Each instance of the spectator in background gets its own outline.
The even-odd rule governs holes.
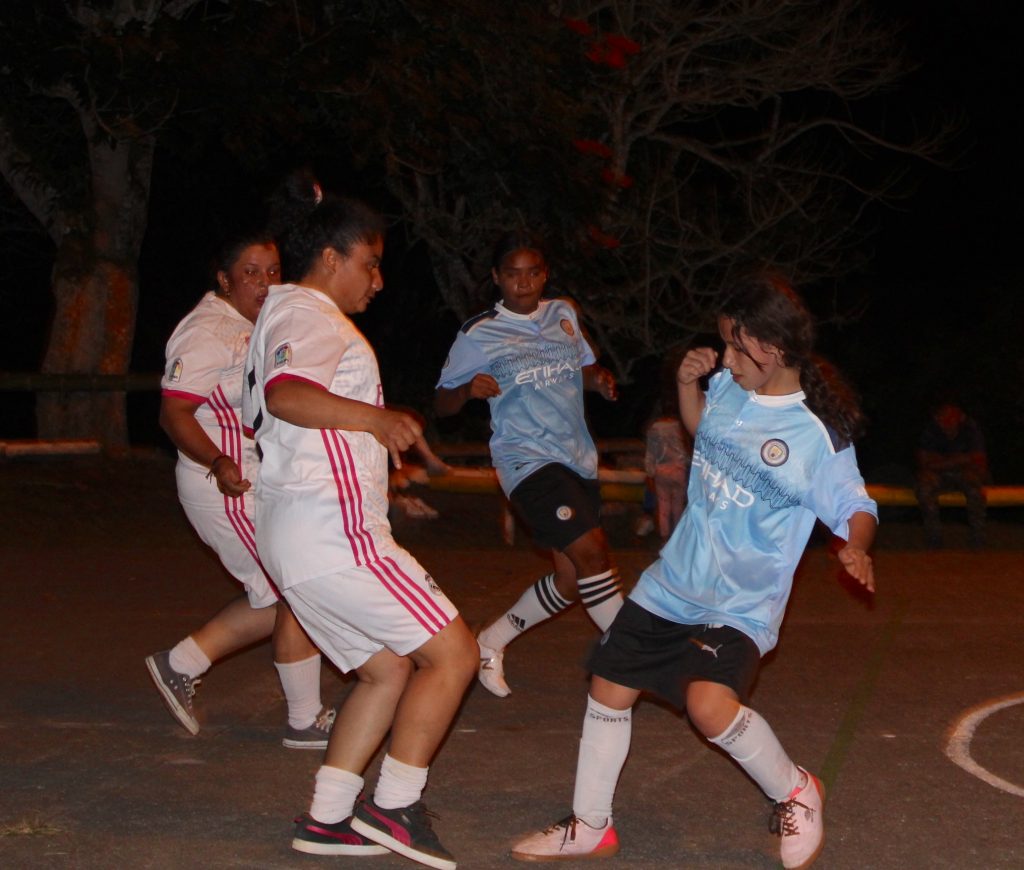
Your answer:
[[[964,493],[967,504],[967,515],[970,532],[969,542],[972,547],[983,546],[986,509],[986,500],[983,487],[989,480],[988,464],[983,435],[977,423],[957,405],[947,400],[936,407],[922,432],[917,453],[917,471],[916,494],[922,513],[927,545],[930,549],[942,546],[942,535],[938,499],[940,492],[959,491]]]
[[[663,407],[663,413],[651,421],[646,430],[645,472],[656,499],[655,517],[657,530],[662,539],[667,539],[680,519],[687,502],[686,494],[691,456],[690,440],[684,432],[678,411]]]

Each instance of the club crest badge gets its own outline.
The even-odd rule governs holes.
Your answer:
[[[434,596],[442,596],[443,592],[431,575],[425,573],[424,577],[424,581]]]
[[[566,521],[572,518],[574,514],[573,509],[567,505],[561,505],[556,510],[556,515],[559,520]]]
[[[290,365],[292,354],[289,342],[278,347],[274,353],[274,368],[279,368]]]
[[[180,381],[183,370],[183,363],[181,357],[175,359],[170,368],[168,374],[168,380],[173,383]]]
[[[565,333],[571,337],[575,335],[575,331],[573,325],[571,321],[565,318],[560,320],[560,326]]]
[[[761,446],[760,455],[762,460],[767,466],[776,467],[783,465],[788,460],[789,454],[789,449],[787,444],[780,439],[770,439]]]

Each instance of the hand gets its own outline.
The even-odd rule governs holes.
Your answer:
[[[422,428],[415,418],[405,413],[383,409],[377,409],[379,413],[375,415],[369,431],[388,450],[396,470],[402,468],[401,453],[406,450],[422,438]]]
[[[218,490],[223,494],[230,497],[239,497],[251,489],[250,481],[242,477],[239,468],[233,459],[226,455],[222,455],[215,460],[210,470],[216,481]]]
[[[677,382],[682,385],[691,385],[714,369],[717,363],[718,355],[713,349],[707,347],[693,348],[686,353],[676,373]]]
[[[477,373],[468,384],[468,398],[473,399],[486,399],[497,396],[501,394],[501,389],[496,379],[492,375],[484,373]]]
[[[859,547],[847,545],[838,551],[837,557],[847,573],[855,579],[869,591],[874,593],[875,587],[873,568],[873,561],[866,551]]]
[[[593,388],[604,398],[609,401],[617,401],[617,387],[616,380],[612,372],[605,368],[595,365],[593,377]]]

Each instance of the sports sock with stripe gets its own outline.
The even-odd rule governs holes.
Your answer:
[[[788,756],[770,726],[756,711],[742,705],[735,718],[723,733],[708,740],[726,751],[773,801],[786,800],[800,784],[801,772]]]
[[[617,569],[613,568],[603,573],[580,579],[577,581],[582,603],[593,622],[604,632],[610,626],[624,601],[621,589],[620,577]]]
[[[600,704],[588,695],[588,704],[580,743],[573,802],[573,814],[591,827],[600,828],[611,816],[615,788],[630,747],[632,709],[618,710]]]
[[[492,652],[499,652],[522,632],[548,619],[569,607],[573,603],[561,597],[555,586],[555,575],[553,573],[544,576],[526,590],[519,599],[502,617],[479,633],[478,639],[480,646]]]

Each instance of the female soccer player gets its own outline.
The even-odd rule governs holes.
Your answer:
[[[277,245],[266,232],[241,234],[225,243],[217,259],[216,290],[208,292],[175,329],[166,347],[167,365],[162,382],[160,424],[178,449],[176,475],[179,498],[190,523],[246,591],[174,647],[146,658],[149,673],[173,717],[193,735],[201,729],[193,705],[196,684],[214,661],[273,634],[274,659],[288,705],[288,721],[283,743],[287,748],[325,749],[335,712],[320,703],[320,657],[269,580],[256,552],[250,479],[255,477],[259,461],[252,442],[242,436],[240,419],[244,360],[253,326],[271,283],[279,280],[280,266]]]
[[[318,770],[311,809],[298,820],[292,846],[302,852],[330,855],[378,854],[383,846],[434,868],[455,868],[455,861],[434,833],[421,797],[431,760],[453,718],[476,668],[476,644],[457,611],[429,574],[392,537],[388,519],[388,453],[400,468],[400,453],[423,436],[419,425],[409,415],[385,409],[376,355],[348,316],[365,310],[383,285],[380,268],[384,227],[381,218],[360,202],[322,195],[318,186],[301,174],[290,177],[276,207],[286,274],[298,276],[298,283],[272,287],[255,328],[248,357],[245,419],[263,453],[257,496],[259,553],[303,628],[342,672],[355,671],[357,680],[338,713],[323,765]],[[390,741],[373,797],[362,801],[363,771],[390,731]]]
[[[555,570],[531,585],[505,614],[479,633],[479,678],[484,687],[501,698],[510,694],[503,670],[504,647],[520,634],[581,600],[593,622],[604,632],[623,603],[618,572],[612,567],[601,523],[597,452],[584,417],[583,390],[594,390],[610,401],[617,397],[614,376],[599,365],[581,329],[575,305],[565,299],[541,299],[549,273],[541,240],[530,232],[508,232],[496,244],[492,258],[492,279],[501,292],[501,302],[464,324],[449,353],[438,384],[434,407],[440,416],[457,413],[469,399],[487,399],[491,413],[491,456],[503,491],[530,528],[536,544],[552,549]]]
[[[645,572],[591,658],[592,679],[579,754],[572,815],[516,844],[511,857],[529,861],[611,856],[620,848],[612,822],[613,792],[630,746],[631,710],[641,691],[651,691],[683,709],[699,732],[731,756],[775,804],[775,829],[781,836],[781,857],[785,868],[807,868],[822,850],[824,788],[816,777],[792,761],[765,720],[746,703],[761,657],[775,646],[796,567],[817,517],[848,543],[837,555],[846,570],[869,590],[875,590],[872,561],[868,553],[876,529],[877,506],[866,494],[851,442],[860,429],[861,415],[848,390],[812,357],[814,329],[811,318],[796,294],[781,281],[759,276],[742,284],[722,308],[717,324],[725,346],[721,370],[711,375],[706,396],[698,380],[715,369],[718,354],[707,346],[688,351],[677,372],[681,417],[695,439],[687,509],[657,561]]]

